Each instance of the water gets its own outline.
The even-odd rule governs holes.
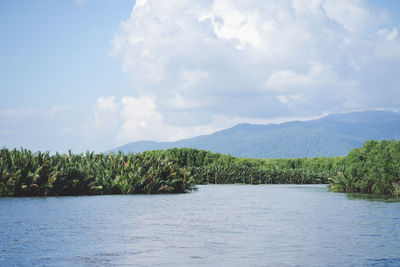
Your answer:
[[[33,198],[0,198],[0,266],[191,266],[390,266],[400,266],[400,203],[389,199],[364,198],[360,195],[348,195],[328,192],[326,186],[282,185],[209,185],[200,187],[197,192],[186,194],[162,195],[100,196]]]

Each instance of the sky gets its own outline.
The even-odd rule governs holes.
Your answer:
[[[18,0],[2,0],[0,4],[0,147],[64,152],[105,151],[130,142],[143,140],[170,141],[214,132],[241,123],[278,123],[284,121],[315,118],[334,113],[371,109],[400,110],[400,0],[201,0],[136,0]]]

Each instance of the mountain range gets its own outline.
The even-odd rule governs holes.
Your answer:
[[[328,115],[319,119],[304,121],[294,121],[277,124],[268,124],[264,125],[254,124],[239,124],[233,127],[210,134],[195,137],[172,142],[164,142],[142,141],[134,142],[115,148],[113,152],[121,151],[134,153],[149,150],[189,147],[242,157],[263,158],[289,158],[326,156],[326,157],[346,155],[351,149],[361,146],[365,140],[400,139],[400,113],[392,111],[362,111],[348,113]]]

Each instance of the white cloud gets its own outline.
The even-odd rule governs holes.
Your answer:
[[[108,138],[110,142],[126,141],[126,139],[137,138],[146,138],[147,134],[152,133],[147,129],[155,129],[161,122],[161,115],[155,110],[154,99],[147,97],[140,98],[130,97],[124,97],[120,100],[118,100],[113,96],[108,97],[101,97],[97,99],[96,105],[92,108],[93,112],[93,117],[84,127],[85,133],[88,138]]]
[[[348,89],[352,88],[352,81],[347,81],[340,77],[332,70],[331,66],[321,64],[312,60],[309,64],[309,69],[307,73],[299,74],[291,70],[278,70],[272,73],[265,83],[265,91],[272,94],[279,94],[278,98],[282,104],[294,103],[299,100],[306,101],[314,96],[314,95],[323,94],[327,91],[331,91],[335,90],[337,94],[342,93],[342,88]]]
[[[120,113],[123,123],[117,139],[122,141],[132,139],[143,139],[150,140],[160,134],[156,130],[162,126],[162,119],[161,115],[156,110],[153,98],[147,97],[140,98],[130,97],[127,96],[122,98],[121,102],[122,108]]]
[[[390,30],[386,28],[381,28],[383,29],[379,29],[377,33],[379,34],[377,35],[383,36],[386,40],[391,41],[397,40],[396,39],[398,35],[398,31],[397,28],[393,28]]]
[[[85,126],[85,133],[87,138],[93,140],[106,140],[110,143],[110,147],[120,145],[131,141],[138,140],[173,141],[199,135],[212,133],[222,128],[226,128],[239,123],[271,123],[288,121],[294,119],[302,119],[297,117],[285,118],[281,117],[267,120],[244,117],[229,117],[218,114],[213,115],[212,123],[206,125],[186,126],[176,126],[167,124],[164,119],[162,114],[157,111],[154,97],[136,97],[126,96],[119,100],[112,96],[110,97],[101,97],[97,100],[97,104],[93,109],[93,118]]]
[[[261,25],[257,25],[257,15],[250,12],[248,13],[242,13],[233,1],[225,0],[216,0],[213,4],[209,14],[207,15],[203,15],[199,18],[200,22],[206,19],[211,19],[214,32],[219,38],[230,40],[235,38],[238,42],[235,44],[235,48],[242,49],[248,46],[256,47],[261,44],[261,37],[259,33],[258,27],[268,26],[274,31],[274,23],[265,23]]]
[[[317,116],[326,112],[336,112],[344,110],[381,107],[397,108],[400,103],[400,93],[397,87],[400,79],[396,71],[400,66],[400,48],[397,26],[388,26],[381,13],[369,6],[368,1],[358,0],[259,0],[255,1],[237,0],[207,0],[203,1],[185,0],[167,1],[144,0],[137,1],[129,18],[122,22],[113,40],[113,54],[120,59],[123,70],[130,76],[134,85],[136,98],[128,97],[116,105],[127,114],[142,114],[134,119],[120,115],[123,127],[119,129],[118,135],[121,140],[146,138],[171,139],[177,136],[190,135],[198,132],[223,128],[228,122],[233,123],[244,119],[266,121],[279,117],[302,117]],[[140,112],[133,107],[143,105]],[[149,125],[155,125],[152,131]]]
[[[314,82],[313,78],[314,77],[300,74],[296,74],[294,71],[288,70],[277,71],[273,72],[266,82],[266,86],[269,90],[281,92],[279,91],[302,89],[305,87],[312,86]]]
[[[109,97],[101,97],[97,99],[96,105],[92,108],[93,116],[90,122],[87,122],[84,126],[84,135],[90,138],[97,136],[112,135],[112,136],[116,134],[118,130],[117,128],[120,122],[120,116],[121,104],[116,101],[114,96]]]
[[[330,19],[337,23],[345,29],[352,34],[367,34],[371,30],[370,27],[374,27],[376,22],[375,21],[379,18],[367,6],[366,1],[362,0],[331,0],[327,1],[316,1],[320,3],[321,7],[326,13],[329,19]]]
[[[145,6],[147,2],[147,0],[136,0],[135,6],[134,7],[135,9]]]

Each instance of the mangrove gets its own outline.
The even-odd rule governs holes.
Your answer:
[[[88,152],[84,154],[51,154],[47,152],[32,152],[26,149],[10,150],[4,148],[0,150],[0,197],[36,196],[89,195],[114,194],[139,194],[180,193],[189,192],[196,189],[195,184],[310,184],[329,183],[329,190],[337,192],[354,192],[399,195],[400,191],[400,141],[366,141],[362,147],[353,149],[344,157],[324,157],[285,159],[256,159],[236,157],[202,150],[187,148],[148,151],[141,153],[98,153]]]

